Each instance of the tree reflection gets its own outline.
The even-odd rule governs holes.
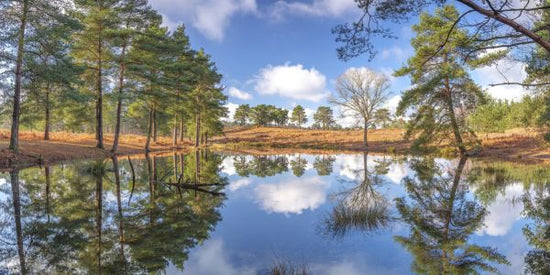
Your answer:
[[[327,176],[331,174],[333,170],[333,164],[336,159],[334,156],[321,155],[323,156],[317,156],[314,161],[313,166],[316,170],[318,175],[321,176]]]
[[[528,242],[534,249],[528,252],[525,258],[526,268],[526,272],[532,274],[550,274],[550,186],[549,182],[544,184],[535,186],[535,187],[532,193],[526,193],[523,198],[524,206],[524,213],[535,222],[532,225],[528,224],[523,228],[523,232]]]
[[[411,232],[409,236],[396,236],[395,239],[408,250],[414,257],[412,268],[416,273],[463,274],[476,273],[480,270],[492,272],[497,272],[496,268],[491,265],[493,263],[504,264],[508,263],[504,256],[491,247],[484,247],[468,243],[469,236],[482,226],[486,210],[474,199],[470,199],[466,196],[468,186],[461,181],[463,171],[467,158],[462,156],[455,170],[444,173],[434,160],[429,158],[413,161],[411,166],[416,173],[416,178],[406,177],[403,181],[409,195],[410,200],[403,198],[396,199],[396,204],[401,220],[408,224]]]
[[[228,180],[219,175],[222,156],[199,151],[199,154],[181,155],[174,158],[148,156],[144,159],[133,159],[131,163],[114,157],[109,161],[83,162],[72,165],[63,165],[42,169],[36,168],[26,169],[20,172],[14,171],[7,180],[10,184],[1,186],[6,199],[0,199],[0,258],[0,265],[7,266],[0,273],[97,274],[117,274],[156,273],[164,271],[169,264],[183,270],[189,250],[209,237],[209,233],[221,218],[218,210],[225,198],[220,190]],[[200,170],[200,181],[194,181],[197,165]],[[185,188],[190,185],[197,188]]]
[[[350,231],[355,230],[367,232],[386,226],[391,220],[390,205],[386,198],[376,190],[383,184],[383,173],[391,163],[385,160],[377,161],[374,170],[369,172],[368,163],[368,153],[363,153],[363,169],[359,169],[352,171],[355,179],[352,183],[353,187],[336,195],[337,203],[330,214],[324,219],[324,233],[333,236],[343,236]],[[341,181],[346,182],[342,178]]]
[[[303,176],[306,170],[308,162],[307,161],[307,160],[302,158],[301,155],[298,155],[296,159],[292,160],[290,163],[293,173],[296,177],[300,177]]]
[[[239,176],[244,177],[248,177],[249,175],[253,175],[261,178],[274,176],[288,171],[288,158],[285,156],[269,156],[266,155],[262,156],[253,156],[251,160],[247,160],[245,156],[235,156],[233,159],[233,163],[236,171]]]

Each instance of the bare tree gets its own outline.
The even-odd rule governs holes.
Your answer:
[[[382,107],[386,101],[389,94],[389,80],[385,75],[363,67],[364,68],[350,68],[343,74],[338,77],[336,85],[336,96],[331,97],[331,102],[342,107],[344,113],[350,113],[358,119],[363,121],[364,127],[364,135],[363,139],[364,147],[368,149],[368,129],[373,123],[375,119],[375,112]]]

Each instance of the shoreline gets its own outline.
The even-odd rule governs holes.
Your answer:
[[[328,154],[349,153],[353,154],[366,152],[362,146],[362,131],[342,131],[257,127],[226,129],[224,137],[216,137],[208,147],[215,151],[252,154],[288,154],[297,153]],[[43,165],[51,165],[68,161],[84,159],[104,159],[113,156],[109,151],[112,144],[112,136],[106,135],[105,141],[105,149],[95,148],[94,136],[89,134],[52,133],[51,141],[42,141],[38,132],[22,132],[20,144],[21,149],[19,154],[13,154],[8,148],[8,143],[6,131],[0,131],[0,171],[5,171]],[[501,161],[525,164],[550,164],[550,148],[536,134],[518,131],[508,133],[491,134],[482,140],[483,149],[469,158],[487,161]],[[400,136],[400,129],[384,129],[369,132],[371,139],[368,152],[374,154],[399,155],[412,155],[409,148],[412,142],[403,140]],[[146,137],[133,135],[122,135],[117,156],[122,157],[134,155],[145,154],[144,145]],[[149,153],[155,155],[176,152],[188,151],[194,148],[188,139],[174,147],[170,137],[160,137],[157,143],[151,143],[151,149]],[[438,146],[439,152],[431,155],[450,158],[455,157],[451,154],[445,156],[445,152],[454,151],[448,145]]]

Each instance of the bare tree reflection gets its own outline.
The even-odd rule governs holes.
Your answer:
[[[374,170],[369,172],[368,163],[368,153],[363,153],[363,169],[358,169],[353,172],[355,180],[353,187],[336,195],[337,200],[337,204],[324,220],[324,233],[333,237],[342,236],[353,230],[368,232],[387,226],[392,219],[390,211],[390,205],[385,196],[378,192],[377,188],[383,184],[383,180],[384,170],[387,174],[387,167],[391,164],[388,160],[377,161]]]

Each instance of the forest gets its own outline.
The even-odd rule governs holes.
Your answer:
[[[49,140],[51,131],[62,132],[95,133],[96,147],[116,153],[121,133],[141,134],[147,136],[145,150],[149,150],[150,141],[156,142],[159,135],[172,133],[174,145],[183,139],[184,135],[196,140],[197,146],[209,136],[219,134],[222,130],[221,117],[225,116],[225,100],[220,83],[222,77],[208,54],[201,49],[192,49],[183,24],[171,31],[163,25],[161,14],[152,9],[147,0],[109,1],[44,1],[1,1],[0,12],[3,29],[1,36],[2,91],[1,114],[4,128],[11,126],[9,148],[15,152],[19,151],[19,130],[42,130],[44,140]],[[108,148],[104,141],[106,131],[114,135],[112,147]]]

